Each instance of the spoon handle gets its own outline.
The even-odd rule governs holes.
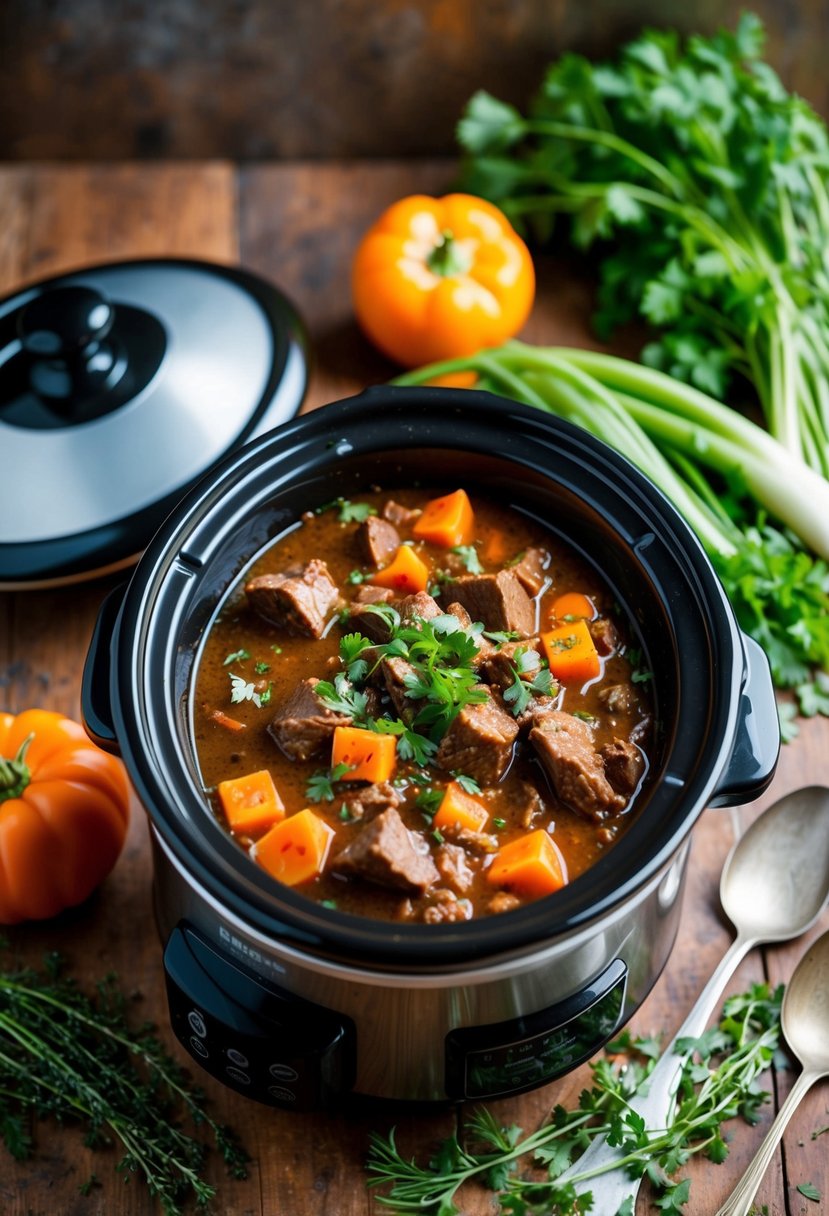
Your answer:
[[[823,1074],[812,1070],[804,1070],[799,1076],[766,1135],[754,1159],[726,1202],[717,1212],[715,1216],[747,1216],[752,1208],[754,1198],[763,1176],[773,1157],[776,1148],[795,1109],[812,1084]]]
[[[644,1119],[649,1131],[666,1128],[686,1055],[675,1051],[677,1043],[682,1038],[698,1038],[703,1032],[728,980],[755,940],[738,934],[706,984],[681,1026],[650,1074],[645,1087],[629,1100],[630,1109]],[[580,1182],[595,1177],[591,1185],[596,1211],[600,1213],[615,1213],[626,1199],[635,1199],[642,1179],[632,1179],[624,1168],[613,1168],[621,1156],[618,1147],[611,1146],[604,1137],[597,1137],[581,1157],[570,1166],[556,1181],[564,1183],[578,1177]]]

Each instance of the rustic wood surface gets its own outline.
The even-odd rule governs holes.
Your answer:
[[[761,15],[768,29],[767,58],[787,83],[825,115],[829,112],[829,80],[824,67],[829,0],[690,0],[554,0],[312,0],[177,0],[163,5],[147,0],[107,6],[96,0],[5,0],[0,7],[0,45],[5,51],[0,81],[0,158],[102,159],[224,156],[233,159],[429,155],[453,151],[453,128],[468,97],[481,87],[523,107],[542,81],[545,66],[567,49],[603,58],[648,26],[709,34],[723,26],[732,28],[746,6]]]
[[[154,254],[193,255],[242,263],[277,280],[295,300],[309,322],[317,358],[308,409],[387,377],[393,369],[369,349],[351,321],[347,264],[359,232],[384,205],[411,190],[438,191],[450,181],[450,168],[439,162],[374,164],[263,166],[240,173],[225,164],[149,166],[41,166],[0,168],[0,291],[88,261]],[[280,1113],[246,1101],[206,1078],[205,1087],[215,1112],[237,1129],[254,1158],[247,1182],[226,1181],[220,1163],[212,1161],[208,1175],[221,1186],[215,1211],[256,1216],[363,1216],[384,1210],[366,1194],[363,1166],[369,1130],[398,1125],[402,1146],[419,1153],[456,1125],[453,1110],[408,1111],[375,1102],[350,1111],[347,1117]],[[60,949],[85,984],[115,969],[128,989],[142,993],[141,1013],[156,1020],[175,1055],[184,1056],[166,1029],[160,952],[150,906],[151,871],[145,817],[136,806],[125,852],[106,884],[86,905],[47,924],[14,928],[10,936],[15,957],[36,963],[46,949]],[[731,939],[731,931],[718,909],[718,873],[735,834],[776,797],[800,785],[829,782],[829,722],[812,720],[783,752],[773,787],[759,803],[736,812],[706,810],[695,830],[681,930],[670,963],[632,1024],[637,1031],[674,1031]],[[61,590],[0,595],[0,707],[16,712],[39,705],[78,716],[81,668],[98,606],[111,582],[103,580]],[[39,1126],[35,1133],[36,1153],[30,1161],[14,1165],[0,1147],[0,1211],[10,1216],[150,1216],[155,1206],[139,1182],[126,1186],[113,1153],[89,1153],[77,1131]],[[795,1188],[808,1180],[829,1196],[826,1137],[811,1137],[829,1122],[829,1084],[823,1082],[806,1099],[758,1193],[758,1210],[781,1216],[829,1210],[802,1197]],[[550,261],[540,266],[540,297],[526,335],[535,341],[588,342],[589,287],[568,268]],[[691,1216],[712,1216],[748,1163],[795,1074],[784,1069],[769,1077],[773,1097],[758,1128],[736,1126],[727,1164],[692,1163]],[[584,1069],[532,1094],[493,1104],[502,1120],[534,1128],[556,1102],[573,1103],[590,1074]],[[817,926],[799,942],[750,954],[729,988],[734,992],[755,979],[785,980],[807,945],[829,922],[826,911]],[[484,1216],[493,1210],[487,1197],[472,1192],[463,1203],[467,1216]],[[85,1199],[77,1189],[93,1170],[101,1184]],[[653,1211],[643,1190],[636,1212]]]

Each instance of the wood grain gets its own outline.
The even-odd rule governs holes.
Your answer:
[[[238,253],[247,267],[272,277],[291,295],[308,318],[317,354],[309,408],[388,377],[394,369],[370,350],[352,322],[348,297],[348,262],[359,233],[384,205],[410,190],[441,191],[452,177],[450,165],[433,160],[422,164],[270,165],[247,169],[237,177],[227,165],[150,167],[41,166],[0,170],[0,287],[8,291],[20,283],[85,260],[152,253],[195,254],[230,261]],[[355,1103],[341,1116],[287,1114],[254,1105],[200,1075],[214,1111],[237,1129],[255,1159],[247,1182],[225,1182],[220,1164],[211,1160],[207,1175],[221,1187],[217,1211],[264,1216],[367,1216],[384,1210],[366,1194],[363,1168],[369,1131],[397,1124],[403,1149],[421,1154],[456,1126],[453,1110],[411,1110],[380,1103]],[[138,1015],[155,1019],[176,1057],[184,1058],[167,1030],[159,952],[150,903],[151,869],[145,818],[136,806],[125,853],[111,877],[88,904],[47,924],[16,928],[11,935],[14,956],[35,962],[46,949],[60,948],[87,986],[109,969],[118,970],[127,989],[142,993]],[[695,828],[680,937],[665,972],[632,1022],[634,1031],[673,1033],[726,947],[732,933],[718,909],[718,873],[735,834],[775,797],[796,786],[827,781],[829,723],[805,722],[799,739],[784,750],[772,790],[756,805],[737,812],[708,810]],[[0,705],[15,712],[34,703],[77,715],[82,664],[98,604],[114,579],[60,591],[0,595]],[[6,1216],[151,1216],[155,1205],[137,1181],[127,1186],[115,1169],[115,1153],[88,1153],[76,1131],[38,1127],[34,1159],[16,1166],[0,1153],[0,1210]],[[828,1123],[829,1087],[824,1083],[810,1094],[757,1198],[775,1216],[819,1210],[796,1193],[797,1182],[811,1181],[829,1195],[825,1136],[813,1142],[811,1132]],[[570,267],[545,261],[541,267],[540,297],[528,334],[535,341],[589,342],[590,287]],[[692,1216],[711,1216],[747,1164],[793,1074],[777,1072],[775,1096],[758,1128],[735,1125],[730,1158],[724,1167],[692,1162]],[[557,1102],[573,1103],[590,1075],[582,1069],[543,1090],[493,1105],[503,1121],[533,1129]],[[829,924],[826,913],[807,940],[749,955],[730,987],[733,992],[760,978],[786,979],[811,937]],[[464,1201],[465,1216],[492,1216],[490,1198],[474,1190]],[[102,1184],[86,1199],[76,1190],[93,1169]],[[651,1210],[643,1191],[636,1212]]]
[[[603,58],[648,25],[710,34],[722,25],[733,26],[744,6],[740,0],[625,0],[593,0],[588,4],[568,0],[316,0],[306,5],[290,0],[179,0],[161,7],[149,0],[108,8],[95,0],[6,0],[0,8],[0,43],[6,52],[0,82],[0,156],[24,160],[36,158],[104,159],[219,156],[234,159],[427,155],[452,151],[454,126],[468,97],[480,87],[522,106],[537,89],[547,63],[568,49]],[[829,110],[823,46],[829,13],[826,0],[755,0],[751,6],[768,24],[768,59],[788,84],[826,115]]]

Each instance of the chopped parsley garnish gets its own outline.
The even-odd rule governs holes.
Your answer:
[[[519,717],[525,712],[535,696],[551,696],[554,690],[551,671],[543,665],[539,655],[534,650],[518,648],[513,657],[514,661],[510,664],[514,678],[512,683],[503,693],[504,702],[509,705],[514,716]],[[530,681],[524,677],[531,672],[537,672]]]
[[[229,666],[235,663],[250,659],[251,655],[246,649],[241,649],[227,655],[223,662],[223,666]]]
[[[408,726],[400,719],[393,719],[381,717],[367,722],[370,728],[381,734],[390,734],[398,737],[397,754],[403,760],[411,760],[422,767],[428,764],[433,757],[437,749],[437,744],[426,736],[420,734]]]
[[[344,779],[348,773],[352,771],[353,766],[341,763],[331,769],[317,771],[308,781],[306,787],[306,796],[309,800],[317,803],[322,801],[333,802],[335,795],[333,786],[339,781]],[[344,803],[340,811],[341,819],[343,809],[347,809]]]
[[[497,829],[503,829],[506,825],[506,819],[499,817],[497,817],[492,820],[493,826]]]
[[[315,509],[314,514],[319,515],[331,510],[336,509],[338,513],[337,517],[340,523],[362,522],[370,516],[378,514],[376,508],[367,503],[353,503],[341,496],[329,502],[321,505]]]
[[[330,899],[324,899],[320,901],[321,906],[331,910],[335,910],[337,908],[337,904],[336,900]]]
[[[493,642],[499,647],[504,644],[513,641],[518,640],[520,636],[518,632],[512,631],[488,631],[484,630],[482,636]]]
[[[278,655],[283,652],[282,647],[276,644],[271,644],[270,648],[272,652]]]
[[[314,690],[317,697],[332,711],[346,715],[360,723],[365,723],[367,703],[365,694],[354,687],[344,672],[336,674],[332,683],[327,681],[319,681],[316,685]]]
[[[571,711],[572,716],[586,722],[594,722],[597,720],[594,715],[584,710],[579,709]]]
[[[481,793],[481,788],[478,782],[473,778],[459,772],[453,772],[452,776],[463,791],[471,795],[476,795]]]
[[[415,805],[422,811],[429,822],[430,822],[442,803],[444,795],[444,790],[439,788],[422,789],[418,794],[415,800]]]
[[[271,701],[273,686],[272,682],[269,682],[267,687],[260,695],[260,705],[263,706],[268,705]]]
[[[346,577],[346,583],[350,585],[358,585],[362,583],[367,576],[358,569],[353,569]]]
[[[460,545],[452,548],[451,552],[459,556],[468,572],[473,575],[483,574],[484,570],[479,558],[476,548],[472,545]]]
[[[270,666],[267,662],[261,661],[257,661],[254,666],[254,670],[256,674],[264,674],[270,671]]]

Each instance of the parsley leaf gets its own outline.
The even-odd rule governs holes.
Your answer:
[[[473,575],[478,575],[484,572],[476,549],[474,545],[460,545],[452,548],[452,552],[460,557],[467,571]]]
[[[349,716],[356,722],[362,724],[366,722],[367,701],[365,693],[355,688],[345,673],[339,672],[334,678],[333,682],[319,681],[316,685],[314,691],[316,696],[332,711]]]
[[[318,515],[333,509],[337,510],[337,517],[340,523],[357,522],[362,522],[370,516],[378,514],[376,508],[366,503],[353,503],[343,497],[339,497],[316,508],[314,513]]]
[[[334,800],[335,794],[333,787],[338,781],[345,779],[348,773],[352,771],[354,766],[343,763],[340,763],[328,770],[319,770],[309,778],[306,787],[306,797],[311,801],[317,803],[324,800],[330,802]],[[342,807],[340,813],[342,818]]]
[[[820,1202],[822,1197],[821,1193],[813,1183],[809,1182],[805,1182],[797,1185],[797,1191],[806,1198],[815,1202]]]
[[[464,792],[471,795],[477,795],[482,792],[479,783],[473,778],[459,772],[453,772],[452,775],[454,779]]]
[[[229,666],[237,662],[238,662],[250,659],[251,655],[246,649],[241,649],[227,655],[223,662],[223,666]]]

